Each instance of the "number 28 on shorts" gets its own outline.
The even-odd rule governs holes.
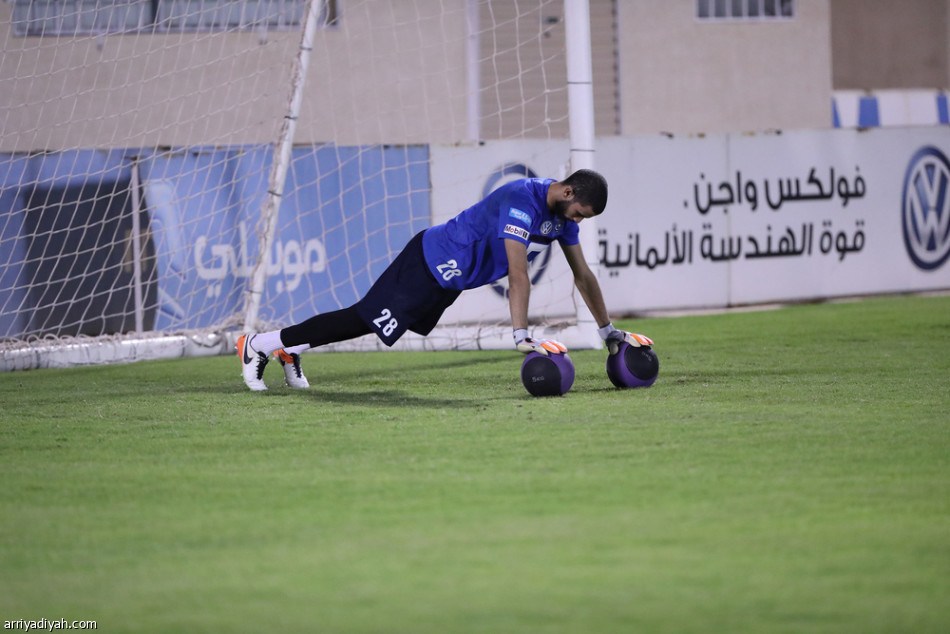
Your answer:
[[[372,321],[375,326],[383,335],[387,337],[391,336],[398,327],[398,320],[392,316],[392,313],[389,308],[383,308],[380,315]]]

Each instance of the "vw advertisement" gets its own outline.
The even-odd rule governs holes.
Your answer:
[[[607,178],[610,188],[607,210],[592,223],[582,225],[588,259],[600,263],[600,279],[611,313],[631,314],[643,311],[717,308],[789,301],[808,301],[858,295],[950,289],[950,127],[910,127],[861,130],[826,130],[674,137],[662,136],[598,138],[595,165]],[[462,159],[459,148],[433,148],[433,214],[444,214],[481,195],[481,187],[507,165],[523,165],[523,172],[560,178],[567,167],[556,158],[568,156],[567,143],[553,152],[500,142],[471,149]],[[555,253],[545,260],[546,269],[536,280],[543,297],[532,299],[533,311],[570,312],[573,302],[544,284],[560,287],[571,282],[562,257]],[[506,305],[489,291],[464,305],[470,318],[506,317]],[[555,305],[542,308],[545,300],[553,300]]]

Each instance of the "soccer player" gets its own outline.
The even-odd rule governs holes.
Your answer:
[[[599,326],[599,334],[613,352],[624,341],[635,347],[654,343],[646,336],[620,331],[611,325],[597,277],[587,264],[579,242],[579,222],[604,212],[607,196],[607,182],[597,171],[579,169],[561,182],[554,179],[528,178],[509,182],[444,224],[431,227],[414,236],[360,301],[350,307],[315,316],[299,324],[266,333],[245,333],[238,339],[237,348],[246,385],[253,391],[267,390],[262,375],[272,353],[282,365],[288,386],[298,388],[310,387],[301,369],[300,351],[373,333],[390,347],[408,330],[426,336],[463,290],[472,289],[508,276],[510,314],[515,348],[524,353],[566,351],[558,342],[529,338],[527,329],[530,286],[527,263],[552,242],[558,241],[571,268],[577,288]]]

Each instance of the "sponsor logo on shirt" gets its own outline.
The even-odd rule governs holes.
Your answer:
[[[521,227],[511,224],[507,224],[504,228],[503,232],[514,236],[519,237],[524,240],[529,240],[529,232],[525,229]]]
[[[522,211],[515,208],[510,208],[508,215],[530,226],[531,222],[531,217],[526,213]]]

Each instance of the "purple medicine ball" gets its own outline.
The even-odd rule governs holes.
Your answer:
[[[606,367],[608,376],[613,384],[619,388],[649,387],[654,383],[658,375],[659,365],[657,355],[650,346],[633,347],[624,341],[620,346],[617,353],[608,356]]]
[[[559,354],[552,353],[545,355],[535,352],[531,352],[525,358],[522,365],[521,374],[522,382],[527,391],[534,396],[559,396],[568,392],[572,386],[575,376],[574,364],[567,353]]]

